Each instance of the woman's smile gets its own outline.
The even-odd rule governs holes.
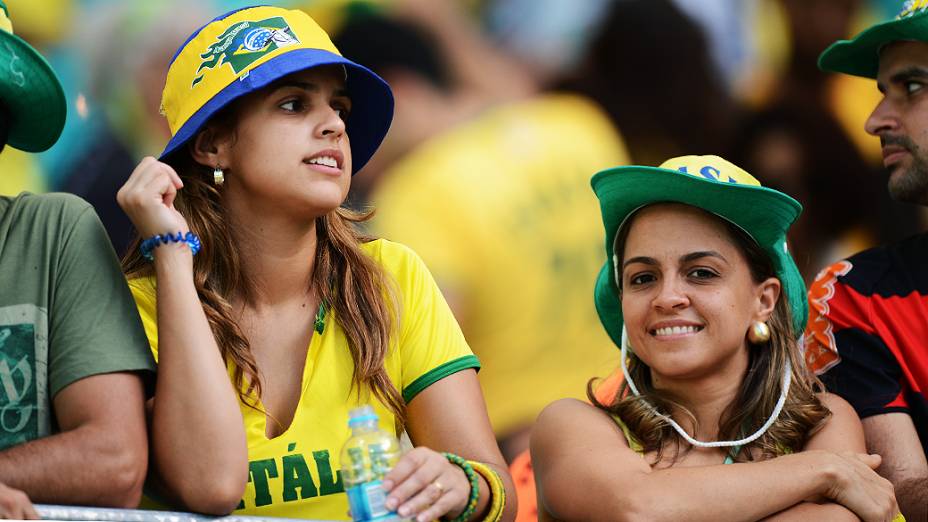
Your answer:
[[[649,330],[649,334],[653,337],[659,340],[673,340],[695,336],[704,329],[704,325],[699,324],[674,321],[664,321],[652,326]]]

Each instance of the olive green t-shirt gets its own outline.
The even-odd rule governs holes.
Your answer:
[[[14,197],[0,197],[0,449],[49,435],[56,430],[51,401],[58,392],[75,381],[96,374],[126,371],[153,372],[154,365],[136,308],[107,235],[92,207],[78,197],[64,194],[35,195],[24,193]]]

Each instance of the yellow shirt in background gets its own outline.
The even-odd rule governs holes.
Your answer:
[[[20,194],[21,192],[44,193],[47,189],[44,177],[35,154],[28,153],[8,146],[0,154],[0,191],[0,195],[13,196]]]
[[[370,402],[376,411],[382,429],[395,433],[395,416],[366,391],[359,396],[351,390],[353,363],[342,328],[331,310],[326,316],[323,334],[314,333],[308,349],[303,376],[303,391],[291,425],[273,440],[266,437],[266,419],[264,414],[240,403],[247,435],[250,473],[243,500],[234,514],[336,520],[347,519],[348,505],[340,474],[340,449],[351,433],[347,425],[349,409]],[[405,246],[382,239],[361,245],[364,251],[383,266],[396,282],[401,306],[399,334],[387,357],[386,367],[391,380],[400,390],[407,403],[431,384],[458,371],[479,367],[447,305],[421,259]],[[137,303],[144,327],[156,359],[159,353],[154,278],[131,279],[129,284]]]
[[[602,227],[598,204],[588,182],[595,171],[629,162],[624,143],[601,108],[582,97],[554,94],[496,108],[451,131],[431,139],[387,171],[371,198],[377,211],[371,225],[377,235],[408,244],[423,257],[455,311],[470,344],[483,363],[480,379],[495,432],[502,437],[532,421],[543,407],[559,397],[585,397],[586,382],[593,376],[604,376],[617,366],[618,352],[600,324],[593,302],[594,281],[603,261]]]

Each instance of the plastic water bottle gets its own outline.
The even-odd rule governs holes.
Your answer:
[[[378,417],[370,405],[350,410],[348,424],[352,431],[352,435],[344,445],[341,454],[342,476],[353,520],[357,522],[377,521],[384,522],[401,520],[395,513],[386,508],[386,494],[382,486],[382,480],[398,461],[402,453],[399,442],[395,436],[378,428]]]

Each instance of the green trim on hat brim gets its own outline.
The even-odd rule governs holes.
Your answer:
[[[805,328],[808,312],[805,284],[795,263],[786,249],[786,233],[790,225],[799,217],[802,207],[796,200],[782,193],[765,187],[721,182],[684,174],[674,170],[652,167],[631,166],[609,169],[596,174],[590,182],[600,202],[605,232],[606,262],[598,275],[594,291],[594,299],[601,322],[615,344],[620,347],[623,320],[618,288],[614,280],[613,243],[620,227],[631,213],[642,207],[652,204],[670,202],[686,204],[708,211],[733,223],[747,232],[770,257],[775,271],[782,284],[784,294],[789,300],[796,336],[801,335]]]
[[[867,29],[851,40],[839,40],[827,48],[818,58],[818,66],[822,70],[876,79],[878,73],[880,52],[884,46],[895,41],[919,41],[928,42],[928,9],[918,13],[902,18],[879,23]]]
[[[65,95],[59,79],[45,58],[26,42],[14,34],[0,30],[0,68],[5,72],[0,78],[0,98],[10,110],[14,121],[7,142],[9,146],[28,152],[40,152],[48,149],[57,141],[63,129],[67,112]]]

